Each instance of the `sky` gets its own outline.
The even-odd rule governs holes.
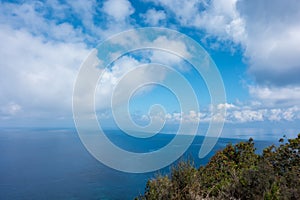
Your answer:
[[[97,1],[93,0],[79,1],[64,0],[29,1],[9,1],[1,0],[0,8],[0,127],[74,127],[72,105],[74,85],[82,64],[99,44],[115,34],[136,28],[151,27],[169,28],[186,35],[202,45],[216,65],[223,80],[226,93],[227,102],[218,106],[227,109],[226,124],[238,127],[275,127],[285,128],[292,127],[300,129],[300,23],[300,3],[296,0],[189,0],[185,1],[175,0],[142,0],[136,1],[118,0]],[[96,92],[96,110],[98,119],[108,126],[114,126],[110,105],[110,98],[115,87],[122,76],[143,63],[155,62],[173,67],[190,81],[198,99],[200,109],[182,113],[176,96],[162,86],[147,86],[136,91],[130,100],[129,107],[132,119],[138,124],[143,125],[149,123],[149,108],[155,104],[162,104],[165,110],[163,114],[157,113],[156,117],[164,118],[168,125],[177,126],[181,118],[184,124],[197,122],[208,123],[212,117],[210,97],[204,82],[189,63],[167,52],[150,50],[125,54],[110,65],[103,75]],[[169,76],[168,70],[153,69],[149,67],[137,75],[135,81],[144,80],[166,81]],[[159,41],[163,45],[169,45],[184,52],[186,47],[178,41],[165,40]]]

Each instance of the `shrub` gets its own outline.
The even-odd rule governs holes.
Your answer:
[[[212,157],[207,165],[196,169],[191,161],[183,161],[172,167],[170,176],[157,176],[154,180],[149,180],[146,187],[145,194],[136,198],[149,200],[156,199],[219,199],[264,199],[268,200],[283,199],[300,199],[300,133],[297,138],[288,140],[285,144],[284,139],[280,139],[281,143],[279,147],[273,145],[264,149],[262,155],[255,154],[254,142],[251,138],[246,142],[241,142],[235,145],[229,144],[223,150],[219,151]]]

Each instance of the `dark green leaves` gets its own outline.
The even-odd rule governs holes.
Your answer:
[[[280,139],[281,146],[277,147],[273,145],[264,149],[262,155],[255,154],[254,143],[252,137],[246,142],[241,142],[235,145],[229,144],[223,150],[216,153],[207,165],[196,169],[190,161],[181,162],[172,168],[170,177],[166,176],[159,176],[155,179],[148,181],[145,194],[137,198],[142,199],[190,199],[262,199],[300,199],[300,133],[297,138],[288,140],[288,142],[284,143],[285,139]]]

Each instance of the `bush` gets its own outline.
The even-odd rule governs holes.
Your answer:
[[[183,161],[172,167],[170,176],[158,176],[154,179],[148,181],[144,195],[136,198],[149,200],[152,199],[223,199],[264,199],[268,200],[279,199],[300,199],[300,133],[297,138],[288,140],[285,144],[284,139],[280,139],[281,145],[277,147],[273,145],[264,149],[262,155],[255,154],[254,142],[251,138],[246,142],[241,142],[235,145],[230,144],[213,156],[207,165],[196,169],[191,161]]]
[[[156,200],[175,199],[181,199],[185,200],[196,199],[201,196],[197,194],[199,190],[198,172],[191,161],[180,161],[177,165],[172,167],[171,173],[170,177],[167,176],[157,175],[156,178],[148,181],[146,187],[145,194],[142,196],[136,198],[138,199]]]

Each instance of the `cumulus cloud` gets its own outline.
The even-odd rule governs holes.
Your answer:
[[[132,17],[136,11],[132,4],[127,0],[108,0],[101,3],[93,0],[89,0],[84,2],[70,1],[61,2],[57,1],[48,1],[44,3],[37,1],[25,1],[21,3],[0,2],[0,82],[1,88],[0,111],[3,116],[11,116],[38,111],[47,111],[70,110],[73,83],[79,66],[91,48],[86,47],[92,41],[104,39],[114,33],[139,25]],[[141,13],[137,13],[138,18],[143,19],[143,23],[152,26],[164,25],[173,27],[177,26],[201,31],[205,33],[204,37],[213,37],[218,42],[230,41],[243,47],[245,60],[249,65],[249,72],[256,81],[249,89],[249,94],[258,103],[252,104],[225,104],[219,105],[219,109],[224,108],[228,110],[227,121],[243,123],[262,120],[277,121],[283,120],[290,121],[299,119],[300,95],[299,79],[300,69],[300,28],[299,24],[300,8],[297,0],[285,2],[278,0],[273,1],[217,0],[206,0],[202,1],[194,0],[183,1],[177,0],[147,0],[155,3]],[[103,74],[102,84],[97,92],[101,99],[109,99],[115,86],[124,74],[143,63],[139,60],[129,56],[124,56]],[[189,56],[188,48],[181,42],[164,37],[157,38],[151,45],[140,40],[137,35],[132,35],[122,41],[115,42],[124,45],[134,42],[150,47],[154,44],[158,46],[171,48],[185,57]],[[208,108],[207,112],[170,113],[165,116],[171,123],[181,120],[186,122],[207,121],[218,116],[211,116]],[[147,54],[149,61],[174,66],[182,63],[179,57],[169,53],[157,51]],[[161,80],[165,78],[165,74],[150,68],[131,82],[134,84],[142,78],[147,79]],[[97,102],[99,109],[106,108],[108,104]]]
[[[39,1],[27,1],[20,3],[0,2],[0,23],[8,25],[15,29],[23,29],[35,35],[42,36],[48,40],[54,40],[66,42],[84,42],[90,45],[95,45],[95,43],[114,34],[132,27],[129,17],[134,11],[134,9],[128,0],[114,0],[106,1],[102,4],[94,0],[80,1],[72,1],[68,0],[64,2],[52,1],[41,2]],[[101,20],[101,25],[99,25],[99,17]]]
[[[28,115],[39,112],[52,112],[61,110],[70,112],[71,108],[71,103],[73,83],[75,79],[80,64],[89,51],[84,44],[53,42],[45,42],[43,37],[37,37],[23,30],[15,30],[6,26],[1,26],[0,37],[0,42],[3,48],[0,48],[0,72],[1,76],[0,83],[1,87],[0,94],[1,98],[0,100],[2,105],[8,105],[8,109],[13,113],[19,111],[21,107]]]
[[[290,121],[299,120],[300,115],[300,111],[299,107],[295,106],[284,108],[270,107],[258,106],[260,107],[239,106],[235,106],[230,109],[227,110],[227,114],[226,118],[227,122],[232,123],[245,123],[249,122],[270,121]]]
[[[105,30],[95,26],[94,18],[97,13],[96,7],[97,2],[92,0],[83,2],[68,1],[61,3],[54,1],[48,1],[44,3],[33,1],[28,1],[21,3],[0,2],[0,41],[1,45],[0,52],[0,82],[1,86],[0,95],[0,111],[3,116],[12,116],[16,114],[23,117],[30,116],[34,118],[41,116],[53,118],[67,115],[71,116],[71,109],[73,86],[80,65],[91,49],[87,46],[89,41],[94,41],[92,35],[96,34],[98,40],[107,35],[117,31],[115,30]],[[104,4],[107,9],[112,8],[110,3],[120,3],[122,8],[126,5],[128,9],[118,11],[113,17],[117,17],[113,20],[121,20],[122,16],[128,15],[134,11],[131,5],[128,1],[108,1]],[[120,22],[123,28],[127,26],[128,22]],[[113,10],[106,10],[109,16]],[[78,21],[73,24],[72,20]]]
[[[254,77],[259,84],[282,86],[300,84],[300,80],[297,74],[300,74],[300,25],[299,25],[300,11],[299,13],[300,5],[297,0],[287,1],[282,1],[278,0],[272,1],[260,1],[262,0],[246,1],[243,0],[238,2],[238,8],[246,24],[246,30],[247,36],[245,42],[245,56],[248,60],[250,65],[249,71]]]
[[[154,66],[140,67],[143,65],[148,64],[135,58],[131,56],[123,56],[114,62],[110,68],[105,69],[102,75],[97,88],[96,94],[96,98],[98,98],[97,103],[97,109],[105,109],[110,108],[113,95],[113,93],[116,89],[116,87],[121,87],[120,93],[116,94],[118,103],[127,103],[128,99],[122,99],[127,96],[125,94],[129,92],[135,92],[131,91],[124,90],[130,88],[134,88],[138,89],[141,84],[145,82],[160,82],[165,79],[166,75],[166,71],[165,71],[160,68]],[[123,78],[126,84],[118,85]],[[131,76],[126,78],[125,75]],[[137,70],[135,69],[140,68]]]
[[[56,18],[50,19],[45,17],[46,13],[46,9],[45,5],[37,2],[31,2],[20,4],[8,3],[4,3],[0,2],[0,23],[8,25],[14,29],[22,29],[32,34],[45,37],[49,39],[61,41],[66,42],[81,42],[84,36],[80,28],[76,28],[71,24],[65,21],[64,20],[58,23]]]
[[[248,105],[241,105],[227,104],[218,104],[216,107],[220,109],[226,107],[227,111],[226,112],[225,121],[228,123],[240,124],[265,121],[266,122],[275,122],[284,121],[288,122],[295,121],[300,119],[300,106],[293,106],[285,108],[268,107],[258,106],[249,107]],[[174,112],[172,113],[167,113],[164,115],[161,114],[156,117],[162,121],[166,120],[167,124],[192,123],[208,123],[212,120],[219,120],[220,118],[219,114],[213,115],[211,112],[211,108],[209,109],[203,109],[200,113],[199,111],[191,110],[187,113]],[[138,115],[134,117],[142,121],[148,121],[149,117],[146,115]]]
[[[242,41],[245,35],[244,30],[245,25],[243,20],[240,15],[236,7],[237,0],[221,0],[205,1],[191,0],[185,1],[175,0],[150,0],[153,2],[165,8],[169,15],[168,17],[175,16],[175,18],[182,26],[191,28],[191,27],[199,29],[205,30],[208,36],[212,36],[217,38],[221,40],[233,40],[234,42],[238,42]]]
[[[22,109],[23,108],[19,105],[13,102],[10,102],[5,105],[2,105],[0,108],[0,118],[2,119],[6,119],[11,117],[15,115],[21,111]]]
[[[240,44],[244,50],[244,55],[249,65],[249,72],[260,85],[284,87],[290,85],[299,85],[300,63],[300,30],[299,20],[300,16],[298,0],[294,0],[286,2],[281,0],[269,1],[253,0],[255,1],[237,0],[222,0],[204,1],[190,0],[186,1],[156,0],[149,0],[158,5],[162,6],[165,10],[167,17],[175,17],[176,21],[182,26],[204,30],[207,37],[212,36],[222,40],[232,41],[236,44]]]
[[[266,105],[273,106],[277,105],[278,106],[285,106],[283,107],[295,105],[299,106],[300,104],[300,87],[296,86],[278,87],[258,86],[250,86],[249,89],[250,95],[254,98],[258,100]]]
[[[147,12],[146,13],[141,15],[145,22],[147,24],[151,26],[157,26],[161,25],[162,22],[166,20],[166,13],[162,10],[157,10],[152,8],[152,9],[147,10]]]
[[[267,87],[272,91],[272,87],[284,88],[281,90],[287,90],[286,86],[297,86],[300,84],[298,76],[300,73],[300,56],[300,26],[298,20],[300,18],[299,5],[298,1],[294,0],[286,2],[278,0],[274,1],[263,1],[259,0],[251,1],[240,0],[202,1],[193,0],[185,1],[171,1],[149,0],[164,8],[168,18],[175,17],[176,21],[182,26],[204,30],[207,37],[212,36],[217,38],[222,41],[223,40],[231,41],[236,44],[240,44],[244,50],[244,57],[249,66],[248,72],[253,76],[257,84]]]
[[[67,3],[67,5],[69,5],[73,11],[75,13],[85,26],[85,27],[89,27],[93,28],[94,21],[93,20],[94,15],[95,17],[97,5],[97,1],[95,0],[76,1],[68,0]],[[59,7],[61,7],[61,3],[60,5],[54,6],[55,10],[57,9],[59,10],[58,6]],[[64,9],[64,12],[68,11],[66,10],[68,9]]]
[[[243,41],[245,36],[245,24],[243,18],[241,18],[239,13],[236,7],[237,0],[214,0],[206,10],[195,16],[194,26],[206,30],[210,34],[218,37],[222,40],[223,39],[228,39],[232,40],[236,43]]]
[[[132,31],[133,32],[127,33],[126,37],[120,37],[113,40],[112,43],[124,46],[130,48],[134,46],[136,48],[144,48],[142,52],[140,57],[148,60],[153,63],[158,63],[172,67],[177,67],[177,69],[184,71],[188,71],[188,66],[184,63],[184,59],[188,59],[191,55],[190,50],[184,41],[177,38],[175,39],[170,36],[160,36],[152,40],[146,40],[142,39],[138,32]],[[111,58],[116,59],[113,53]]]
[[[167,48],[172,50],[172,52],[177,53],[182,57],[185,58],[189,58],[190,56],[190,52],[189,54],[188,48],[183,41],[177,40],[172,39],[165,36],[161,36],[157,38],[152,42],[151,46],[155,46],[158,48],[165,49],[167,46]]]
[[[116,21],[125,21],[130,15],[134,13],[134,9],[131,4],[128,0],[108,0],[104,2],[103,7],[103,12],[104,12],[110,16]]]

